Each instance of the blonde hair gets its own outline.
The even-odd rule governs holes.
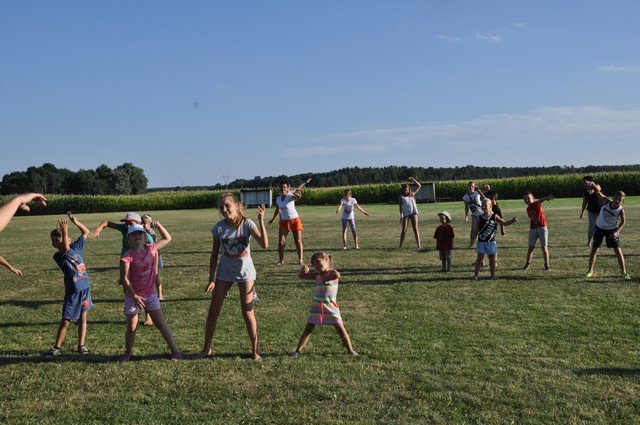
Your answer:
[[[322,251],[319,251],[314,253],[311,257],[311,263],[313,264],[314,260],[322,258],[323,259],[327,259],[331,268],[334,268],[333,263],[331,255],[328,254]]]
[[[218,200],[218,208],[220,212],[224,206],[224,204],[226,199],[231,198],[236,205],[238,209],[238,213],[236,218],[233,222],[233,227],[239,227],[246,218],[245,211],[245,203],[240,201],[236,195],[230,192],[229,192],[222,195]]]

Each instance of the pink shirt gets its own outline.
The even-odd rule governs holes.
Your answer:
[[[126,263],[130,263],[129,274],[129,280],[136,295],[146,297],[156,292],[155,285],[157,272],[156,267],[156,259],[158,252],[156,248],[156,243],[146,244],[145,250],[139,253],[130,249],[123,254],[120,260]]]

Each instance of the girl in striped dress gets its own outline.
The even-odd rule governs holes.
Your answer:
[[[307,343],[316,325],[330,325],[334,327],[340,336],[349,355],[354,356],[358,355],[353,349],[350,338],[343,324],[339,307],[336,300],[339,280],[340,276],[339,272],[333,268],[331,256],[323,252],[316,252],[311,258],[312,266],[316,269],[312,273],[307,265],[303,265],[299,272],[299,277],[303,279],[315,280],[316,284],[316,292],[313,299],[307,320],[307,324],[300,338],[296,349],[291,355],[297,358],[304,347]]]

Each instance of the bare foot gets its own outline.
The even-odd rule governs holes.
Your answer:
[[[154,324],[150,316],[145,321],[143,324],[145,326],[153,326]]]
[[[253,360],[256,361],[261,361],[262,359],[262,358],[258,353],[254,353],[252,357]]]
[[[197,354],[193,356],[193,359],[201,359],[209,357],[213,356],[212,355],[212,351],[211,349],[207,351],[204,351],[204,350]]]
[[[280,261],[276,263],[276,266],[280,266],[284,265],[284,262],[282,261]]]

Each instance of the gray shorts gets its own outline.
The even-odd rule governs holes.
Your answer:
[[[540,240],[540,247],[544,247],[548,246],[548,230],[546,226],[544,227],[538,227],[529,231],[529,247],[535,246],[538,239]]]

